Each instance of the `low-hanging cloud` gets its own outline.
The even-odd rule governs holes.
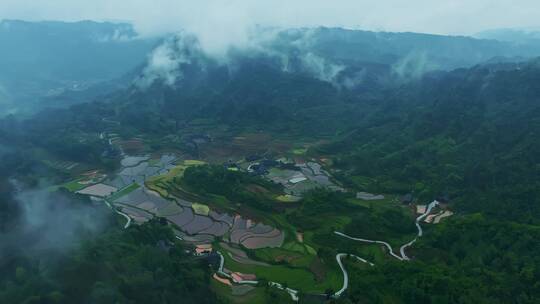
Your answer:
[[[0,19],[53,20],[76,21],[80,20],[119,21],[131,22],[141,37],[161,35],[183,31],[194,34],[200,47],[204,53],[222,63],[227,63],[227,54],[231,48],[259,50],[280,60],[285,71],[291,70],[291,57],[289,53],[265,47],[264,41],[270,31],[263,35],[255,28],[293,28],[322,26],[384,31],[407,31],[440,34],[462,34],[469,35],[488,29],[510,27],[537,27],[540,13],[540,3],[534,0],[512,1],[473,0],[440,1],[418,0],[405,1],[397,0],[383,0],[375,2],[366,0],[299,0],[295,1],[275,0],[157,0],[153,1],[143,0],[96,0],[92,1],[50,0],[35,1],[3,0],[0,4]],[[189,64],[189,58],[172,54],[170,45],[157,48],[149,59],[149,65],[138,82],[139,87],[147,87],[159,78],[169,85],[184,77],[179,66]],[[298,59],[303,70],[322,80],[333,82],[345,68],[338,62],[331,62],[313,52],[299,52]],[[421,54],[414,54],[393,67],[397,74],[417,75],[421,72],[409,68],[412,64],[423,63]],[[129,38],[119,33],[102,39],[122,40]],[[347,82],[354,83],[363,80],[363,74],[357,74]],[[309,43],[308,36],[294,43]],[[423,64],[421,70],[433,68]],[[295,45],[300,50],[309,48]]]
[[[107,212],[106,207],[98,207],[91,204],[85,205],[80,202],[76,202],[65,196],[42,189],[35,190],[24,190],[15,195],[14,199],[18,207],[17,217],[12,228],[0,233],[0,264],[8,260],[11,255],[23,252],[32,255],[42,251],[53,252],[60,252],[68,250],[77,246],[84,235],[94,234],[104,229],[107,222]]]
[[[429,59],[429,57],[426,52],[418,51],[412,51],[393,65],[392,66],[392,72],[398,76],[405,79],[410,78],[419,78],[427,72],[433,71],[442,68]]]
[[[142,89],[146,89],[158,79],[162,81],[165,85],[171,86],[178,80],[183,79],[182,66],[184,65],[191,64],[201,52],[199,47],[198,40],[191,34],[180,33],[169,37],[150,54],[148,60],[147,64],[142,73],[142,75],[135,80],[135,84]]]
[[[336,83],[339,74],[346,69],[345,65],[333,62],[329,59],[319,55],[311,50],[316,41],[312,30],[295,30],[292,36],[291,31],[277,28],[265,28],[257,27],[250,30],[246,41],[241,45],[229,45],[227,49],[220,53],[209,52],[201,47],[200,38],[193,34],[182,31],[173,35],[169,35],[148,57],[147,63],[140,76],[135,79],[134,83],[140,89],[145,90],[157,81],[168,86],[175,87],[184,77],[184,69],[191,65],[196,64],[199,71],[204,72],[209,61],[214,65],[226,66],[232,76],[238,68],[238,56],[245,58],[264,58],[269,59],[276,64],[275,68],[281,69],[283,72],[302,73],[326,82]]]

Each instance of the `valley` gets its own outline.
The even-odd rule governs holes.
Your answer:
[[[370,207],[401,210],[402,216],[414,221],[410,210],[417,210],[414,204],[406,207],[393,195],[357,194],[343,187],[329,172],[334,170],[329,159],[310,153],[318,143],[306,143],[301,147],[286,140],[271,140],[272,135],[263,133],[234,136],[230,143],[214,136],[189,136],[190,142],[196,143],[197,155],[204,155],[204,159],[194,160],[185,152],[171,148],[162,149],[169,152],[149,151],[149,142],[144,135],[122,140],[113,129],[101,133],[98,137],[107,144],[107,151],[120,157],[120,167],[113,173],[102,173],[98,170],[91,170],[60,186],[69,191],[88,196],[94,201],[106,204],[126,220],[124,228],[129,229],[130,225],[141,225],[156,218],[172,227],[177,239],[187,246],[193,256],[206,259],[214,269],[213,280],[222,285],[217,291],[239,303],[262,291],[268,286],[289,294],[291,301],[299,301],[300,297],[318,298],[322,301],[329,298],[338,298],[348,289],[349,279],[344,260],[352,258],[362,264],[353,267],[377,267],[373,262],[353,253],[337,252],[331,255],[320,253],[329,250],[339,250],[335,243],[318,241],[318,235],[331,234],[350,239],[351,243],[358,242],[354,247],[372,247],[380,252],[378,262],[383,263],[387,254],[401,261],[410,260],[403,250],[413,244],[416,238],[400,248],[400,256],[396,255],[388,243],[352,237],[332,229],[343,229],[353,220],[349,215],[368,203]],[[335,192],[348,197],[340,211],[328,210],[333,215],[316,225],[304,228],[289,219],[297,212],[306,193],[318,192],[328,195]],[[423,235],[418,223],[428,215],[436,204],[432,203],[417,219],[418,237]],[[216,156],[213,152],[218,142],[222,148]],[[232,152],[228,158],[223,153],[228,145]],[[219,184],[212,184],[216,177]],[[317,208],[308,205],[304,208]],[[112,129],[121,127],[116,124]]]
[[[138,33],[142,24],[88,21],[66,22],[0,20],[0,110],[0,253],[0,303],[49,304],[80,303],[128,304],[135,303],[259,304],[288,303],[315,304],[389,303],[404,304],[537,304],[540,298],[540,85],[540,42],[538,33],[494,30],[477,34],[483,37],[380,31],[324,26],[291,28],[256,25],[241,37],[220,33],[221,26],[212,26],[211,37],[199,32],[205,28],[188,28],[166,33],[150,31]]]

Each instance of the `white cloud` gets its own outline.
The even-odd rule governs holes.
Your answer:
[[[182,67],[185,65],[193,63],[201,53],[197,39],[190,35],[184,33],[180,33],[170,37],[150,54],[147,64],[141,75],[135,82],[140,88],[145,89],[151,86],[155,81],[159,79],[166,85],[172,86],[177,80],[181,80],[184,77]]]

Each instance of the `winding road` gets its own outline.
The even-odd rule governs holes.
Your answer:
[[[422,227],[421,227],[420,223],[424,218],[428,216],[433,208],[440,204],[435,200],[429,204],[425,212],[421,215],[416,218],[415,223],[418,231],[417,236],[411,241],[405,244],[400,247],[400,255],[397,255],[393,250],[390,244],[386,242],[378,240],[372,240],[360,238],[356,238],[337,231],[334,231],[335,234],[352,240],[367,243],[372,243],[381,244],[385,246],[389,250],[389,254],[395,258],[402,261],[407,260],[411,260],[406,254],[404,250],[414,244],[419,237],[422,237],[423,233]]]
[[[374,264],[364,259],[352,254],[342,253],[338,253],[336,256],[336,260],[341,269],[342,272],[344,277],[344,280],[342,288],[333,295],[334,298],[338,298],[343,294],[341,293],[345,292],[348,287],[348,274],[342,262],[342,258],[348,256],[356,258],[357,260],[370,265],[370,266],[374,266]]]
[[[423,231],[420,222],[429,215],[433,208],[440,204],[435,200],[427,206],[427,207],[425,212],[416,218],[415,223],[418,231],[417,235],[414,239],[400,247],[399,255],[394,252],[391,245],[387,242],[378,240],[372,240],[353,237],[337,231],[334,231],[335,234],[348,239],[361,242],[373,244],[379,244],[385,246],[391,256],[401,261],[407,261],[411,259],[406,255],[405,250],[416,242],[419,237],[422,237]],[[343,253],[338,253],[335,258],[343,274],[343,285],[340,290],[339,290],[332,295],[333,298],[338,298],[348,289],[349,281],[348,273],[343,263],[343,258],[350,257],[374,267],[376,265],[360,257],[353,254]],[[224,265],[225,259],[221,252],[217,251],[216,252],[220,257],[220,262],[219,267],[216,273],[221,276],[232,280],[234,283],[244,285],[255,285],[259,284],[259,281],[251,280],[244,280],[238,281],[232,278],[232,276],[224,271]],[[285,291],[290,295],[293,301],[299,301],[298,291],[290,288],[285,287],[281,284],[276,282],[268,282],[268,285]],[[113,210],[118,214],[124,217],[127,221],[124,227],[126,230],[130,225],[132,221],[130,216],[118,210],[110,203],[105,198],[104,202]],[[104,137],[103,132],[100,137]],[[177,236],[179,240],[183,239]]]
[[[424,218],[428,216],[433,208],[440,204],[435,200],[429,204],[425,212],[421,215],[416,218],[415,223],[418,231],[417,236],[411,241],[407,243],[400,247],[400,256],[393,252],[392,246],[388,243],[383,241],[377,240],[372,240],[352,237],[343,233],[336,231],[334,231],[335,234],[345,238],[366,243],[376,244],[380,244],[385,246],[388,250],[390,255],[397,259],[401,261],[407,261],[411,259],[406,255],[405,250],[407,248],[414,244],[419,237],[422,237],[423,233],[420,223]],[[351,256],[362,262],[369,264],[370,266],[374,266],[374,264],[366,260],[355,255],[343,253],[336,254],[336,259],[340,267],[343,274],[344,279],[342,288],[333,295],[334,298],[338,298],[345,292],[348,287],[348,274],[342,262],[342,258],[345,256]]]
[[[125,225],[124,224],[124,229],[126,229],[130,226],[132,219],[126,214],[116,209],[112,204],[107,201],[107,199],[105,199],[103,200],[108,207],[118,214],[121,215],[126,218],[127,221]]]
[[[392,248],[390,244],[386,242],[377,240],[372,240],[352,237],[343,233],[335,231],[334,233],[337,235],[356,241],[375,244],[381,244],[385,246],[389,251],[389,254],[399,260],[403,260],[403,257],[400,256],[394,253]]]
[[[116,210],[115,211],[116,213],[121,215],[125,217],[127,221],[124,227],[124,229],[127,229],[130,225],[132,220],[131,219],[128,215],[120,211]]]
[[[372,240],[360,238],[356,238],[334,230],[335,234],[350,240],[373,244],[380,244],[386,247],[390,255],[401,261],[411,260],[405,253],[405,249],[409,247],[415,243],[417,239],[423,235],[423,231],[419,223],[426,217],[427,217],[433,208],[439,204],[438,200],[429,204],[425,212],[416,218],[415,224],[418,230],[417,237],[400,247],[400,255],[396,254],[389,243],[378,240]],[[336,256],[336,260],[343,274],[343,287],[332,295],[333,298],[338,298],[348,289],[349,281],[348,273],[343,263],[343,257],[352,257],[359,261],[374,267],[376,265],[360,257],[353,254],[343,253],[338,253]],[[225,260],[221,252],[217,251],[217,253],[220,257],[220,264],[217,273],[222,276],[232,280],[237,284],[246,285],[257,285],[259,281],[244,280],[240,281],[235,280],[227,273],[223,271]],[[291,297],[293,301],[299,301],[298,291],[290,288],[285,288],[282,284],[275,282],[269,282],[268,285],[287,292]],[[131,225],[131,218],[126,214],[117,210],[105,200],[108,206],[112,208],[117,213],[128,219],[124,227],[126,229]]]
[[[418,232],[417,237],[415,238],[410,242],[400,247],[400,253],[404,261],[405,260],[410,260],[410,258],[406,256],[405,249],[409,247],[416,242],[417,238],[423,236],[423,231],[421,226],[420,223],[423,219],[429,215],[432,209],[438,205],[440,205],[438,201],[435,200],[429,204],[426,210],[423,214],[416,218],[415,224],[417,228]]]

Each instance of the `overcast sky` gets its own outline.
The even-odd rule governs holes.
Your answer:
[[[510,27],[536,27],[540,25],[540,0],[534,0],[339,0],[168,0],[0,0],[0,19],[51,20],[59,20],[72,21],[85,19],[94,20],[120,20],[133,22],[139,32],[143,34],[151,34],[172,31],[182,28],[213,40],[217,39],[228,40],[243,39],[245,30],[255,24],[263,25],[295,27],[302,26],[339,26],[358,29],[394,31],[411,31],[428,33],[468,35],[487,29]]]

